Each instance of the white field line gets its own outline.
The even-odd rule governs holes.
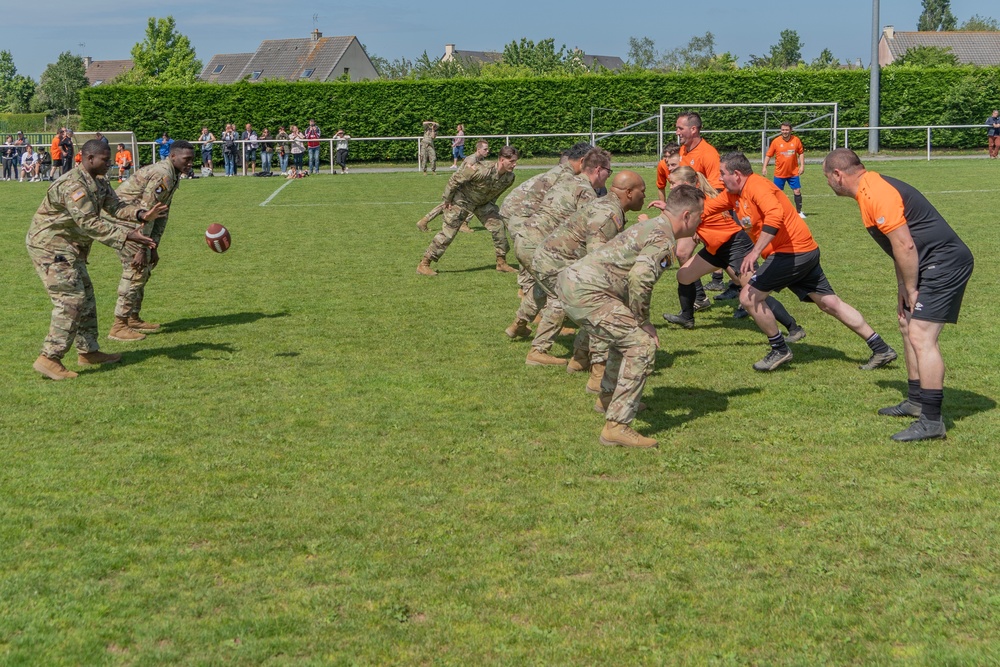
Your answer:
[[[292,180],[288,179],[271,194],[267,199],[262,202],[259,206],[264,207],[268,205],[280,192],[292,182]]]
[[[271,207],[327,207],[350,206],[364,205],[365,206],[381,206],[414,205],[418,204],[431,205],[439,204],[441,200],[427,201],[385,201],[355,202],[337,203],[339,202],[316,203],[290,204],[272,204]]]

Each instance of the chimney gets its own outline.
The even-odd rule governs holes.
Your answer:
[[[445,52],[444,56],[441,60],[448,61],[453,60],[453,56],[455,49],[455,44],[445,44]]]
[[[89,68],[93,62],[93,61],[92,57],[88,56],[83,57],[83,62],[85,69],[89,69]]]
[[[894,38],[894,26],[890,25],[884,26],[883,32],[886,38],[890,40]]]
[[[321,37],[322,39],[322,34],[318,29],[314,29],[311,34],[313,42],[314,41],[318,41]]]

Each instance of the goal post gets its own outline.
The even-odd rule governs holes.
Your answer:
[[[102,131],[101,133],[108,142],[113,166],[114,157],[119,143],[124,144],[127,149],[132,153],[133,159],[133,163],[138,167],[138,147],[134,133],[129,131]],[[74,141],[79,149],[85,143],[90,140],[98,138],[96,132],[86,131],[74,131]]]
[[[684,112],[696,112],[702,117],[702,133],[722,154],[731,150],[739,150],[747,153],[759,151],[762,160],[772,139],[780,133],[780,124],[790,123],[795,134],[800,138],[807,149],[820,150],[831,150],[836,148],[838,121],[838,102],[808,102],[804,103],[737,103],[715,104],[661,104],[659,112],[660,131],[658,149],[658,155],[662,154],[663,145],[672,141],[677,116]]]

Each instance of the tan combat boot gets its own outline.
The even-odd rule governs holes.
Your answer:
[[[69,370],[59,361],[51,359],[43,355],[39,355],[33,365],[34,370],[53,380],[59,380],[70,379],[78,377],[77,373]]]
[[[109,339],[124,342],[131,342],[145,339],[145,335],[129,327],[128,318],[116,316],[114,324],[107,336]]]
[[[611,421],[607,421],[600,435],[599,440],[603,445],[610,446],[618,446],[632,448],[652,448],[657,447],[658,443],[655,439],[645,437],[632,429],[629,425]]]
[[[505,333],[510,339],[523,338],[527,338],[531,336],[532,332],[530,328],[528,328],[526,320],[519,319],[515,319],[513,323],[505,329]]]
[[[590,356],[588,350],[579,349],[575,349],[572,357],[567,366],[567,372],[570,373],[585,371],[590,368]]]
[[[419,231],[424,232],[429,231],[428,225],[428,221],[425,216],[418,221],[416,225]]]
[[[533,349],[526,357],[526,365],[533,366],[562,365],[567,364],[567,360],[553,356],[547,353],[537,351]]]
[[[511,273],[516,273],[517,269],[514,268],[509,265],[504,257],[498,256],[496,262],[496,269],[498,272]]]
[[[601,394],[601,383],[604,373],[606,364],[601,364],[595,363],[590,366],[590,375],[586,387],[586,392],[594,394]]]
[[[158,331],[162,326],[158,323],[146,322],[140,318],[138,314],[134,314],[128,317],[127,323],[128,327],[134,330],[142,332],[145,331]]]
[[[419,275],[432,276],[436,276],[437,272],[432,269],[430,265],[430,258],[424,257],[418,265],[416,271]]]
[[[595,412],[602,413],[606,413],[614,394],[612,393],[601,393],[596,400],[594,406]],[[637,412],[641,412],[647,409],[647,407],[645,403],[640,402],[638,407]]]
[[[106,353],[99,351],[78,353],[78,365],[84,366],[89,365],[96,365],[106,363],[118,363],[121,359],[121,354],[115,353]]]
[[[460,227],[458,231],[464,233],[473,233],[473,230],[469,227],[467,222],[463,222]]]
[[[571,327],[562,327],[559,332],[558,336],[574,336],[577,332],[577,330]]]

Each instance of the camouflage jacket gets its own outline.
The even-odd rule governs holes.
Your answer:
[[[162,203],[169,207],[179,183],[179,174],[168,159],[139,169],[119,187],[116,193],[125,203],[135,205],[145,209],[150,209],[157,203]],[[152,237],[155,242],[159,244],[167,222],[168,213],[153,222],[141,224],[142,234]],[[140,228],[138,223],[134,228]]]
[[[117,248],[123,247],[131,227],[122,226],[121,222],[136,222],[141,207],[127,204],[119,199],[106,179],[102,177],[95,178],[77,166],[51,184],[43,201],[34,215],[26,237],[27,246],[66,256],[73,261],[86,258],[93,240]],[[109,222],[101,218],[102,210],[118,222]]]
[[[500,209],[500,214],[506,221],[508,230],[512,236],[520,232],[527,218],[534,214],[550,189],[564,174],[572,174],[572,168],[567,165],[559,165],[543,173],[531,177],[516,188],[505,198]]]
[[[436,137],[437,131],[439,127],[438,123],[431,121],[423,121],[424,133],[421,141],[421,145],[429,146],[433,146],[433,141]]]
[[[537,212],[525,221],[521,235],[540,243],[581,206],[597,198],[595,190],[587,177],[583,174],[575,175],[570,171],[560,177],[547,193],[538,208]]]
[[[497,173],[496,163],[481,161],[472,166],[464,165],[451,176],[444,192],[443,201],[447,204],[454,204],[466,209],[471,210],[489,203],[494,203],[497,198],[512,185],[515,178],[513,171],[502,175]]]
[[[649,307],[652,290],[663,271],[673,263],[676,243],[670,223],[666,218],[659,216],[634,225],[607,243],[566,268],[560,277],[560,294],[568,315],[586,317],[604,305],[609,297],[625,303],[641,325],[649,322]]]
[[[586,204],[570,216],[566,223],[556,228],[542,243],[536,250],[531,263],[533,269],[538,275],[556,273],[609,241],[623,230],[625,222],[625,215],[618,197],[611,193]]]

